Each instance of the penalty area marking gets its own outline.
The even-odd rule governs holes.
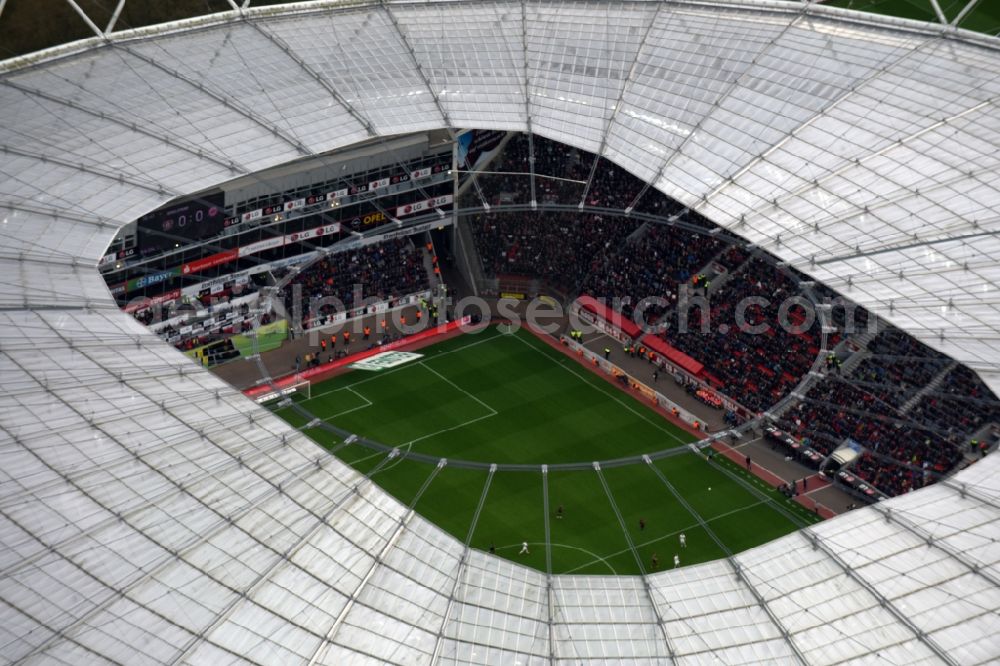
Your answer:
[[[359,410],[371,407],[374,403],[355,389],[349,386],[337,390],[347,390],[363,400],[366,404],[338,412],[323,419],[325,421],[330,422],[334,419]]]
[[[400,371],[409,369],[416,365],[403,365],[380,372],[373,376],[369,376],[341,387],[335,388],[312,395],[310,399],[303,401],[303,403],[346,388],[358,386],[362,384],[380,379]],[[475,346],[485,343],[493,341],[500,338],[500,334],[495,333],[484,338],[456,348],[444,351],[432,352],[424,355],[425,360],[430,360],[438,357],[460,352]]]
[[[421,366],[436,375],[447,383],[473,400],[491,412],[489,413],[439,430],[408,441],[398,447],[402,450],[404,446],[407,452],[412,451],[412,446],[418,442],[431,438],[444,433],[453,431],[467,426],[479,421],[498,415],[499,412],[469,392],[460,387],[451,380],[421,361],[417,365]]]
[[[449,384],[453,387],[484,407],[492,412],[491,416],[495,416],[498,412],[479,398],[468,391],[460,387],[451,380],[439,372],[430,367],[426,362],[421,361],[419,364]]]

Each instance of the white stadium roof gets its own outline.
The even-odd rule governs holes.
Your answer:
[[[241,175],[376,136],[449,127],[525,129],[601,154],[969,366],[1000,393],[1000,107],[1000,41],[961,31],[797,3],[751,2],[317,2],[236,12],[107,36],[0,63],[0,545],[0,662],[273,664],[798,663],[975,664],[1000,661],[1000,455],[992,455],[946,482],[808,528],[729,559],[643,577],[550,576],[465,547],[176,351],[116,307],[94,265],[119,226],[171,199]]]

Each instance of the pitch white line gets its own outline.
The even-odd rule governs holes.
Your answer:
[[[465,427],[474,423],[498,415],[495,411],[494,413],[475,418],[457,425],[446,428],[440,430],[406,442],[403,446],[409,447],[416,443],[435,436]]]
[[[467,396],[492,412],[491,417],[498,413],[495,409],[488,405],[479,398],[466,390],[460,387],[451,380],[432,368],[423,361],[422,360],[419,364],[446,382],[459,391],[466,394]]]
[[[459,391],[463,393],[487,409],[490,413],[422,436],[408,441],[400,447],[406,446],[409,452],[413,444],[447,432],[453,431],[467,426],[479,421],[498,415],[499,412],[443,375],[421,361],[418,364],[434,374]]]
[[[413,364],[407,364],[387,370],[381,371],[374,375],[351,383],[344,386],[319,393],[306,400],[302,401],[303,404],[320,397],[347,388],[357,386],[369,382],[377,380],[400,371],[413,367]],[[493,340],[499,338],[502,334],[494,333],[484,338],[457,348],[435,353],[424,358],[431,359],[446,355],[463,351],[467,349]]]
[[[550,542],[550,546],[577,550],[585,553],[595,559],[580,567],[577,567],[570,571],[573,571],[581,569],[591,565],[598,561],[606,565],[614,576],[618,574],[610,563],[604,558],[591,551],[578,547],[562,543]],[[499,546],[496,550],[501,550],[517,548],[520,549],[523,544],[520,543],[504,546]],[[543,542],[528,542],[528,546],[539,546],[543,547],[547,544]]]
[[[679,534],[686,532],[691,532],[702,527],[700,523],[695,523],[670,533],[668,533],[654,539],[635,544],[636,549],[654,544],[669,539],[678,537]],[[705,524],[754,507],[767,503],[770,500],[759,500],[753,503],[743,506],[704,520]],[[631,548],[626,548],[610,554],[607,557],[614,557],[631,552]],[[594,563],[590,562],[562,573],[569,574],[578,571]]]
[[[540,354],[553,361],[554,365],[576,376],[598,391],[604,394],[619,404],[626,409],[669,436],[680,444],[684,444],[688,442],[680,438],[675,434],[658,423],[638,411],[623,401],[617,396],[607,391],[602,387],[595,385],[588,381],[586,377],[567,365],[562,365],[554,362],[554,359],[540,349],[521,338],[517,337],[516,339]]]
[[[322,419],[324,421],[328,421],[353,412],[370,407],[374,404],[359,392],[348,386],[337,390],[345,390],[354,394],[366,402],[366,404],[342,411]]]

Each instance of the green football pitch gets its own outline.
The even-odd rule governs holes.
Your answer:
[[[654,553],[660,569],[671,568],[676,554],[682,566],[715,559],[750,548],[818,521],[817,517],[718,455],[709,460],[686,445],[695,438],[576,361],[523,330],[509,335],[492,328],[463,335],[420,350],[421,357],[404,365],[379,371],[354,370],[311,387],[311,398],[297,400],[305,415],[286,405],[277,413],[403,502],[462,541],[484,551],[494,545],[496,555],[552,573],[631,574],[651,571]],[[342,437],[320,421],[408,453],[428,455],[428,462],[390,454],[355,442],[344,445]],[[525,540],[531,553],[519,553]]]

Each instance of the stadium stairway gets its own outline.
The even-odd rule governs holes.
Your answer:
[[[432,291],[437,289],[441,281],[440,276],[434,272],[433,254],[425,247],[421,249],[422,258],[422,262],[426,272],[429,286]]]
[[[732,270],[715,276],[710,283],[707,291],[709,296],[719,292],[732,277],[740,273],[747,267],[751,260],[757,256],[757,250],[750,251],[745,260],[738,266]],[[712,261],[716,261],[728,247],[727,245],[718,256],[714,257]],[[709,266],[712,264],[709,261]]]
[[[612,251],[604,255],[602,263],[598,268],[587,273],[579,283],[578,287],[572,291],[565,300],[571,302],[582,294],[581,288],[588,283],[591,276],[595,271],[599,273],[606,271],[608,267],[625,249],[641,240],[646,234],[652,225],[648,222],[645,222],[625,238],[617,248],[613,248]]]
[[[717,272],[714,267],[717,262],[729,251],[731,246],[725,245],[702,266],[697,272],[700,274],[713,275],[710,279],[714,282],[723,280],[723,278],[728,279],[728,275],[731,271]]]
[[[484,290],[487,280],[483,271],[481,260],[468,221],[468,217],[460,217],[456,220],[455,245],[455,261],[458,271],[464,276],[465,280],[473,289],[473,293],[477,295]]]
[[[931,392],[937,390],[951,371],[955,369],[958,365],[957,361],[952,361],[951,363],[942,368],[936,376],[902,405],[898,412],[905,415],[917,405],[921,399]]]
[[[853,344],[858,349],[848,357],[842,364],[840,371],[843,376],[849,375],[864,359],[870,355],[867,349],[872,340],[884,329],[886,325],[881,319],[875,318],[875,326],[849,336],[845,341]]]

